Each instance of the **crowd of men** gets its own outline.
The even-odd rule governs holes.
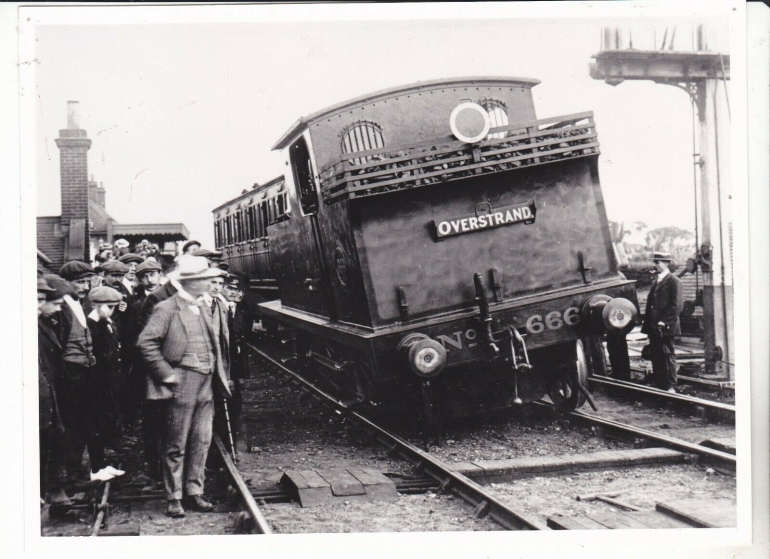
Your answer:
[[[247,446],[240,420],[241,402],[240,380],[249,376],[245,339],[253,323],[242,302],[248,278],[228,271],[220,253],[202,248],[196,240],[186,243],[181,253],[165,271],[157,247],[143,241],[130,253],[127,241],[117,240],[114,247],[106,247],[93,264],[81,261],[66,262],[56,275],[38,268],[38,348],[40,423],[41,501],[63,512],[73,505],[64,488],[83,481],[104,482],[126,474],[116,462],[129,440],[141,435],[144,444],[147,484],[166,489],[169,517],[183,517],[186,510],[208,511],[214,506],[204,498],[205,469],[214,430],[220,433],[234,455]]]

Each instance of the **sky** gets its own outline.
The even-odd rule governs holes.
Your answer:
[[[67,123],[67,100],[80,101],[81,125],[93,142],[89,154],[89,174],[106,187],[106,210],[120,223],[182,222],[206,246],[213,246],[212,209],[257,183],[264,183],[283,172],[278,154],[269,149],[298,118],[338,102],[376,90],[430,79],[485,75],[527,77],[542,80],[532,91],[538,119],[593,110],[601,148],[599,171],[609,219],[630,224],[639,220],[651,227],[675,226],[692,231],[694,223],[692,107],[688,95],[678,88],[640,81],[611,86],[588,76],[591,56],[600,50],[601,25],[616,25],[618,20],[482,19],[474,20],[260,22],[240,23],[36,26],[36,164],[37,212],[39,216],[60,214],[59,154],[54,140]],[[678,27],[676,48],[691,49],[691,26],[682,21],[650,22],[636,32],[635,43],[652,42],[653,27],[658,41],[666,25]]]

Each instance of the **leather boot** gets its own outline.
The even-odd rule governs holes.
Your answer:
[[[168,517],[177,518],[183,518],[186,514],[180,500],[169,500],[166,513]]]

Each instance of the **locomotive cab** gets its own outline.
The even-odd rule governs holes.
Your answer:
[[[417,393],[424,418],[429,422],[439,411],[457,415],[535,400],[547,393],[558,407],[571,410],[583,404],[588,370],[605,367],[601,336],[607,333],[613,366],[624,367],[625,334],[634,326],[638,312],[634,285],[618,273],[598,176],[599,147],[592,112],[537,120],[530,89],[539,81],[519,78],[472,78],[425,82],[375,93],[331,107],[297,122],[276,144],[284,157],[290,218],[268,227],[281,300],[262,304],[262,313],[292,333],[299,357],[322,368],[331,382],[362,402],[384,403]]]

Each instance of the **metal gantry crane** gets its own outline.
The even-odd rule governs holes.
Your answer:
[[[700,227],[696,224],[696,237],[700,233],[700,242],[692,268],[699,267],[703,278],[703,312],[706,373],[734,380],[733,301],[730,166],[730,113],[728,87],[730,76],[730,56],[709,49],[705,30],[702,25],[692,29],[692,50],[674,50],[675,28],[665,30],[659,49],[656,36],[652,50],[635,49],[631,32],[618,28],[603,28],[601,48],[590,68],[590,76],[615,86],[627,80],[647,80],[680,88],[688,94],[697,113],[698,143],[693,155],[700,184]]]

